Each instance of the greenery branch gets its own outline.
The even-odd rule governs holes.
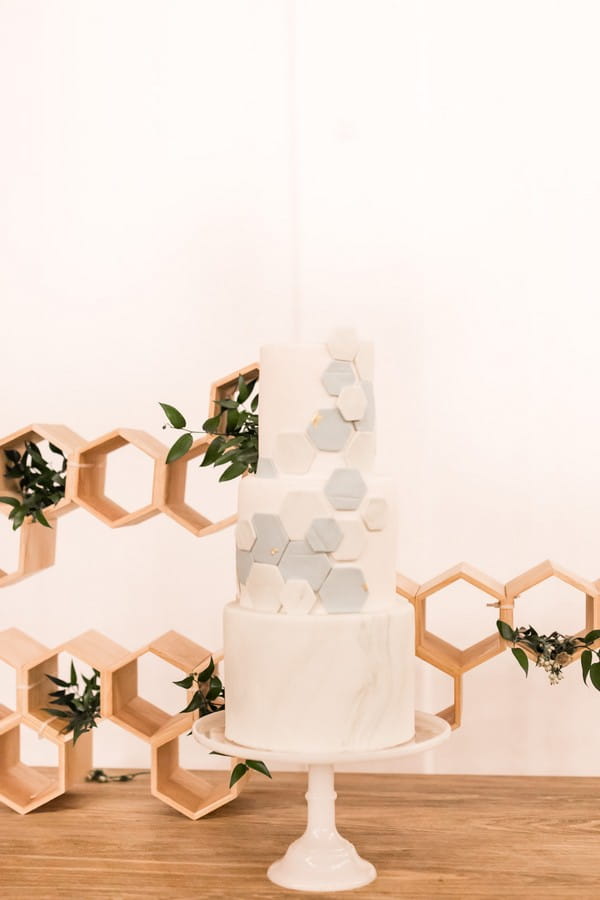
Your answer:
[[[170,464],[183,456],[192,448],[194,434],[212,435],[213,439],[202,459],[201,466],[226,466],[218,481],[229,481],[248,472],[255,473],[258,461],[258,403],[257,378],[247,381],[241,374],[232,396],[217,402],[218,412],[204,422],[201,431],[188,428],[186,417],[175,407],[166,403],[160,403],[168,421],[162,428],[170,427],[183,432],[170,448],[166,461]]]
[[[224,686],[216,671],[215,660],[211,657],[207,666],[201,672],[192,672],[183,679],[175,682],[177,686],[190,690],[195,687],[194,693],[182,713],[197,712],[199,717],[225,709],[225,691]],[[234,767],[231,773],[229,787],[231,787],[238,781],[251,769],[271,778],[271,774],[264,762],[247,759]],[[212,750],[213,755],[227,756],[226,755]]]
[[[28,517],[46,527],[51,527],[42,510],[60,503],[65,495],[65,486],[67,461],[61,449],[49,442],[49,449],[60,458],[59,468],[55,469],[43,457],[39,447],[34,441],[26,441],[23,453],[15,449],[4,450],[6,459],[5,478],[16,481],[16,487],[21,494],[20,498],[5,496],[0,497],[0,502],[12,506],[9,516],[14,531],[18,529]]]
[[[46,673],[46,677],[59,689],[50,693],[51,701],[51,708],[46,708],[42,710],[64,721],[64,726],[60,732],[64,734],[73,733],[73,745],[81,735],[97,727],[97,722],[100,717],[100,687],[99,680],[100,674],[98,670],[93,669],[93,675],[89,677],[82,675],[83,686],[82,688],[73,660],[70,669],[70,680],[67,681]]]
[[[513,644],[511,650],[527,677],[529,666],[529,659],[526,650],[533,654],[536,666],[544,669],[548,675],[550,684],[557,684],[564,676],[563,667],[572,661],[574,654],[581,651],[581,663],[583,680],[586,685],[588,676],[594,688],[600,691],[600,649],[591,646],[600,639],[600,630],[592,630],[583,637],[577,636],[567,636],[555,631],[548,635],[541,635],[531,626],[514,629],[499,619],[496,624],[501,637]]]

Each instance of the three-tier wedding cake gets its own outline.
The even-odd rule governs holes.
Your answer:
[[[224,611],[227,739],[245,746],[282,751],[332,752],[382,749],[408,741],[414,736],[414,621],[412,605],[395,593],[396,513],[392,480],[371,474],[375,455],[372,344],[359,341],[353,331],[339,330],[323,345],[273,345],[262,348],[260,361],[259,462],[256,474],[240,482],[236,536],[239,595]]]

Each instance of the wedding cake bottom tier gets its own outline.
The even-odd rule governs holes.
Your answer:
[[[414,611],[408,602],[399,600],[392,609],[373,613],[303,616],[263,613],[231,603],[224,610],[224,636],[226,703],[226,738],[245,746],[281,751],[336,752],[384,749],[410,740],[414,735]]]

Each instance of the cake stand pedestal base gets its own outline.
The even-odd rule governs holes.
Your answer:
[[[308,790],[306,794],[308,813],[307,828],[303,835],[292,843],[283,857],[271,865],[267,874],[271,881],[280,886],[297,890],[326,892],[353,889],[368,884],[376,878],[376,870],[373,865],[359,856],[353,844],[342,837],[336,829],[335,814],[334,764],[312,765],[308,765]]]
[[[265,762],[280,761],[306,764],[308,769],[307,814],[307,828],[303,835],[292,843],[283,857],[272,864],[267,873],[270,880],[281,887],[308,892],[329,892],[355,889],[373,881],[377,874],[374,866],[359,856],[353,844],[341,836],[336,828],[335,809],[334,764],[350,764],[369,761],[378,761],[411,755],[432,749],[450,736],[450,727],[444,719],[418,711],[415,716],[415,737],[406,743],[376,751],[361,751],[330,753],[299,753],[244,747],[225,738],[225,710],[204,717],[194,722],[193,731],[195,739],[204,746],[218,753],[243,759],[259,759]]]

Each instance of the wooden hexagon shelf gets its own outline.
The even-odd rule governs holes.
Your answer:
[[[38,736],[56,745],[58,756],[58,766],[49,774],[46,768],[42,769],[21,762],[20,739],[20,728],[33,728],[32,722],[26,717],[15,720],[6,721],[0,724],[0,800],[16,812],[26,814],[61,795],[74,784],[84,779],[92,764],[92,745],[91,734],[83,734],[74,745],[72,740],[59,737],[49,731],[40,736],[38,728]]]
[[[25,441],[31,441],[38,443],[46,441],[60,448],[67,459],[67,466],[65,482],[65,497],[55,506],[46,508],[45,512],[46,518],[55,518],[71,511],[76,508],[73,498],[73,471],[69,464],[72,460],[76,452],[85,442],[83,438],[64,425],[34,424],[21,429],[6,437],[0,441],[0,496],[11,496],[20,499],[20,493],[14,490],[14,481],[5,477],[5,463],[4,450],[15,449],[22,453],[25,448]],[[11,509],[4,504],[0,504],[0,512],[7,515]]]
[[[167,448],[159,441],[142,431],[131,429],[118,429],[85,445],[77,454],[73,464],[75,472],[74,487],[76,501],[89,512],[111,527],[119,527],[137,524],[160,513],[161,488],[164,483],[163,469],[167,452]],[[107,495],[105,491],[106,479],[106,468],[110,454],[128,445],[135,447],[154,461],[154,468],[151,501],[137,510],[129,511]]]
[[[12,708],[0,705],[0,722],[4,723],[7,718],[19,719],[21,713],[26,711],[27,699],[27,683],[22,680],[22,667],[31,659],[41,656],[47,649],[43,645],[15,627],[0,632],[0,659],[14,669],[16,674],[16,691]]]
[[[102,714],[143,740],[159,739],[164,732],[170,734],[172,728],[190,729],[194,717],[192,713],[172,715],[140,696],[138,684],[138,659],[146,653],[152,653],[187,674],[206,665],[211,655],[210,651],[174,631],[170,631],[141,649],[102,671]]]
[[[236,515],[214,522],[186,503],[185,499],[188,465],[192,462],[205,454],[213,438],[208,436],[195,441],[188,453],[179,459],[165,466],[162,471],[163,481],[161,489],[161,500],[160,507],[162,511],[198,537],[219,531],[234,524],[237,519]]]
[[[47,527],[27,519],[18,530],[19,550],[17,569],[11,572],[0,569],[0,587],[6,587],[53,565],[55,560],[56,548],[57,525],[55,521],[51,521],[51,527]],[[2,517],[0,527],[11,528],[9,520]]]
[[[178,722],[172,721],[170,727],[164,728],[152,739],[151,794],[189,818],[196,820],[206,815],[236,798],[247,782],[249,773],[245,774],[233,787],[229,787],[230,772],[240,760],[232,758],[229,771],[225,773],[217,773],[208,780],[194,772],[181,767],[179,760],[179,739],[190,729],[190,723],[182,721]],[[214,776],[216,783],[211,780]]]
[[[219,405],[222,400],[228,399],[234,394],[238,384],[240,375],[247,381],[252,381],[259,377],[259,365],[256,361],[214,382],[211,386],[209,408],[209,417],[213,417],[218,414],[220,407]]]
[[[593,629],[598,628],[600,624],[600,581],[592,582],[584,579],[550,560],[546,560],[506,583],[506,600],[499,617],[513,628],[515,600],[532,588],[551,578],[555,578],[571,586],[585,596],[585,614],[584,625],[576,634],[581,637]],[[567,665],[580,658],[581,650],[573,654]],[[536,655],[527,648],[523,648],[525,653],[534,661]]]
[[[502,652],[504,648],[498,633],[493,633],[465,650],[460,649],[427,630],[426,617],[426,602],[428,597],[457,581],[462,580],[495,599],[499,605],[503,602],[505,597],[503,585],[468,564],[463,562],[419,587],[414,600],[415,608],[416,646],[417,655],[434,664],[442,663],[447,671],[465,672]]]

